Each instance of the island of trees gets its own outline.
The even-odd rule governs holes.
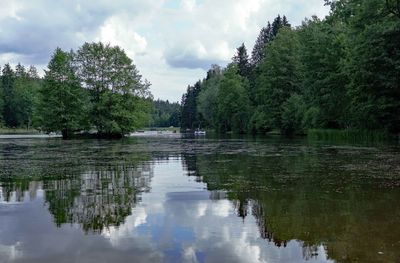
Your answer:
[[[121,48],[99,43],[86,43],[76,51],[65,52],[59,48],[54,51],[44,76],[40,77],[35,67],[31,66],[27,69],[19,63],[14,69],[8,64],[4,65],[1,71],[0,84],[0,128],[4,127],[6,132],[13,132],[17,128],[27,130],[36,129],[48,133],[52,132],[61,133],[65,139],[78,136],[113,137],[121,137],[145,126],[152,127],[180,127],[180,104],[161,100],[154,100],[149,90],[150,84],[147,80],[143,80],[136,67]]]
[[[214,65],[208,72],[206,77],[188,88],[182,99],[182,115],[181,124],[183,129],[208,128],[223,132],[252,133],[264,133],[272,131],[279,131],[284,134],[304,134],[310,129],[346,129],[376,131],[398,134],[400,130],[400,0],[345,0],[331,1],[325,0],[331,9],[329,16],[322,20],[316,17],[304,21],[301,26],[293,28],[285,17],[279,16],[262,28],[249,58],[245,44],[239,47],[231,63],[225,68]]]
[[[54,51],[43,78],[39,77],[36,69],[32,66],[27,70],[21,64],[17,65],[15,71],[7,63],[2,70],[0,96],[0,107],[1,111],[0,122],[7,127],[34,127],[46,132],[61,132],[64,138],[69,138],[86,132],[94,134],[98,137],[120,137],[148,123],[152,104],[152,97],[149,89],[150,83],[142,78],[132,61],[121,48],[99,43],[86,43],[76,51],[66,52],[58,48]]]

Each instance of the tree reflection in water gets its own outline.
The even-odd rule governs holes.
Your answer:
[[[90,171],[72,179],[59,180],[46,182],[45,187],[45,199],[49,207],[49,211],[54,215],[55,223],[59,226],[65,223],[76,223],[80,224],[85,232],[91,231],[96,232],[100,232],[105,228],[112,226],[119,226],[131,212],[133,206],[140,201],[140,194],[149,190],[152,173],[151,167],[148,163],[147,165],[141,165],[140,169],[121,167],[110,167],[110,170],[98,171]]]
[[[399,178],[390,170],[385,171],[379,168],[380,160],[374,156],[362,156],[354,159],[354,153],[340,153],[328,151],[324,153],[305,153],[277,156],[255,156],[235,154],[198,155],[184,154],[184,162],[189,171],[187,175],[201,178],[207,185],[207,189],[214,191],[225,191],[232,202],[238,216],[245,220],[250,215],[254,216],[262,238],[280,247],[284,247],[292,240],[297,240],[303,243],[303,257],[307,260],[317,256],[319,247],[323,246],[329,258],[341,262],[398,262],[400,228],[397,226],[400,219],[400,192],[398,188],[386,188],[388,178],[397,182]],[[391,156],[393,163],[384,163],[386,167],[398,165],[395,157]],[[366,167],[372,167],[378,170],[367,170]],[[384,255],[377,252],[385,251]]]
[[[57,152],[52,157],[52,151],[42,147],[23,164],[15,169],[8,168],[10,176],[0,176],[0,202],[22,202],[35,199],[38,192],[43,191],[45,202],[57,226],[67,223],[80,225],[85,232],[95,232],[99,233],[111,226],[118,226],[123,223],[126,217],[131,214],[132,207],[140,201],[141,193],[150,191],[150,182],[153,175],[153,169],[146,154],[140,154],[125,151],[125,155],[120,155],[127,146],[122,144],[115,144],[111,147],[103,147],[102,142],[88,147],[81,147],[75,144],[62,148],[67,152]],[[53,160],[50,166],[42,166],[42,160],[48,161]],[[16,149],[5,149],[9,152],[16,152]],[[4,167],[9,159],[5,158]],[[102,153],[98,152],[99,148],[103,149]],[[55,169],[60,166],[64,169]],[[20,149],[17,144],[16,148]]]

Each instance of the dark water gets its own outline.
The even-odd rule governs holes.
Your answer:
[[[400,148],[391,145],[363,146],[335,145],[322,142],[310,142],[303,139],[289,140],[268,138],[222,139],[135,138],[118,141],[37,139],[0,139],[0,262],[400,262]]]

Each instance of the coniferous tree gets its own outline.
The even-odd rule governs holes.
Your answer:
[[[268,22],[267,26],[262,28],[258,36],[252,52],[252,56],[251,61],[253,66],[257,66],[264,59],[266,54],[265,52],[265,48],[268,43],[274,39],[279,31],[280,28],[285,27],[291,27],[291,23],[290,25],[285,15],[282,19],[279,14],[274,20],[272,26],[270,22]]]
[[[27,72],[30,79],[34,80],[38,80],[40,78],[37,70],[35,66],[31,65],[28,70],[28,72]]]
[[[184,129],[193,129],[198,128],[201,124],[198,117],[197,106],[197,98],[200,91],[201,87],[200,81],[193,86],[188,86],[187,91],[183,96],[182,98],[181,107],[182,107],[181,112],[181,128]]]
[[[17,124],[17,119],[15,115],[14,106],[14,86],[15,74],[10,65],[9,64],[5,64],[2,70],[2,79],[3,99],[4,103],[3,110],[3,118],[6,126],[9,127],[16,127],[18,123]]]
[[[282,19],[282,26],[285,27],[291,27],[291,25],[288,20],[286,16],[284,15]]]
[[[272,39],[276,37],[279,31],[282,27],[291,27],[291,26],[286,17],[284,15],[282,19],[280,15],[278,15],[274,20],[272,24]]]
[[[20,64],[17,64],[15,72],[14,89],[13,109],[16,119],[17,127],[25,127],[28,129],[31,127],[36,103],[37,103],[37,95],[39,87],[35,80],[29,77],[29,72],[26,71],[25,67]]]
[[[245,46],[243,42],[242,45],[237,48],[237,52],[235,56],[233,58],[233,64],[234,62],[237,66],[238,74],[243,77],[248,78],[249,78],[251,69],[249,58],[247,52],[246,46]]]
[[[252,51],[251,64],[252,62],[253,67],[259,65],[264,58],[265,57],[265,53],[264,51],[267,44],[272,38],[272,27],[269,21],[267,25],[267,26],[262,28],[257,38],[256,42]]]

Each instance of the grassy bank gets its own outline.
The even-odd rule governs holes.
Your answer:
[[[15,128],[14,128],[0,128],[0,134],[39,134],[40,132],[38,130],[34,129]]]

